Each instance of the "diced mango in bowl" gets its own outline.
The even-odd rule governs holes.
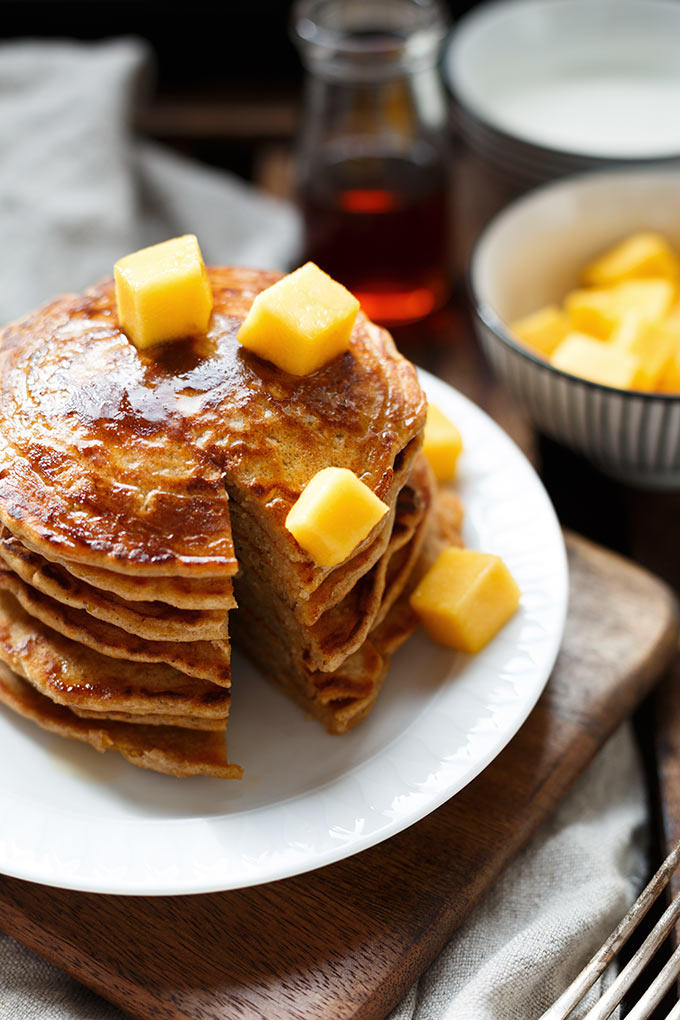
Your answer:
[[[563,301],[571,328],[578,330],[605,340],[610,338],[613,332],[630,315],[649,321],[655,321],[664,317],[671,307],[677,292],[675,284],[665,279],[642,279],[622,281],[602,289],[581,289],[570,292]]]
[[[566,294],[561,308],[553,305],[540,308],[510,325],[515,337],[533,353],[564,372],[611,387],[654,392],[680,393],[680,256],[662,235],[647,231],[631,235],[607,250],[582,270],[579,286]]]
[[[550,305],[543,308],[513,323],[513,331],[529,347],[541,354],[549,357],[561,341],[565,339],[570,330],[570,319],[559,307]]]
[[[670,361],[666,365],[659,381],[658,388],[659,392],[676,393],[680,393],[680,345],[678,345]]]
[[[663,277],[677,279],[680,275],[680,260],[662,235],[652,232],[638,232],[626,238],[621,242],[608,250],[584,269],[581,280],[584,286],[605,287],[628,278]]]
[[[551,363],[557,368],[574,375],[579,375],[592,381],[618,388],[633,388],[638,373],[638,359],[628,352],[584,334],[575,332],[570,334],[554,353]]]

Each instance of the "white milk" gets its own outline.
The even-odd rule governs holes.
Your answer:
[[[604,157],[637,158],[677,155],[680,151],[680,73],[671,76],[635,69],[623,74],[619,71],[591,71],[581,68],[577,74],[565,70],[550,80],[530,83],[506,81],[504,90],[485,96],[487,109],[493,109],[493,123],[506,132],[549,148]]]

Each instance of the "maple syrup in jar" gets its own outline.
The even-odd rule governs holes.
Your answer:
[[[448,165],[446,104],[436,62],[447,25],[437,0],[301,0],[294,9],[293,28],[308,73],[304,117],[297,163],[297,191],[303,219],[304,260],[312,260],[356,295],[369,317],[387,326],[416,321],[445,303],[451,285],[448,240]]]

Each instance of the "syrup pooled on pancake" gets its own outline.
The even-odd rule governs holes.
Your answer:
[[[210,271],[215,306],[208,335],[138,352],[117,326],[112,284],[108,280],[81,297],[65,297],[6,330],[0,340],[0,518],[13,533],[42,554],[129,573],[205,575],[233,574],[237,566],[231,539],[225,483],[275,528],[288,558],[305,562],[303,574],[321,575],[282,527],[288,512],[312,474],[333,462],[354,470],[383,500],[391,488],[395,458],[422,427],[426,406],[412,367],[398,355],[388,335],[361,317],[352,333],[352,350],[306,378],[290,376],[238,346],[236,333],[255,295],[277,277],[272,274],[224,269]]]

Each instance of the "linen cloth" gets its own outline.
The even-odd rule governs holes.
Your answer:
[[[297,219],[291,207],[260,195],[232,177],[197,165],[133,138],[130,113],[149,66],[149,56],[141,42],[126,39],[98,44],[24,42],[0,46],[0,317],[2,323],[65,291],[79,290],[110,272],[114,260],[131,250],[185,232],[197,232],[207,262],[286,268],[297,249]],[[550,821],[532,841],[393,1014],[391,1020],[530,1020],[539,1016],[607,934],[635,896],[644,872],[646,807],[641,772],[628,726],[614,736]],[[0,1020],[121,1020],[123,1013],[0,933]]]

